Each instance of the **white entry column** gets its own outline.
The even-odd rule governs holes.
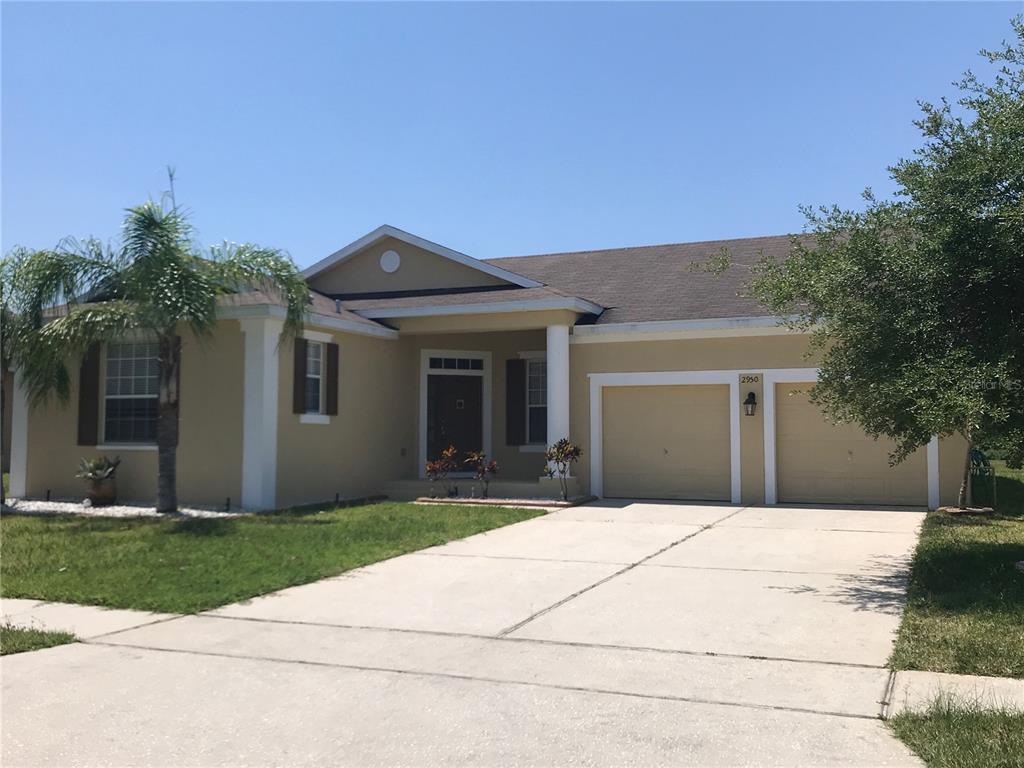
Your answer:
[[[547,380],[547,444],[551,445],[563,438],[569,438],[569,325],[551,325],[546,330]]]
[[[284,320],[274,317],[240,319],[244,340],[243,425],[241,506],[248,510],[260,510],[273,509],[276,505],[276,482],[279,362],[278,348]]]
[[[11,419],[10,467],[9,482],[9,496],[13,498],[20,498],[25,496],[27,491],[28,407],[28,401],[20,372],[16,371],[13,378],[12,407],[12,413],[7,417]]]

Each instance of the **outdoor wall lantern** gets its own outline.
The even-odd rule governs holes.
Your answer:
[[[744,410],[746,416],[754,416],[756,409],[756,396],[754,392],[749,392],[746,398],[743,402]]]

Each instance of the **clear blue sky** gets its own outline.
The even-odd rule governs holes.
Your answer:
[[[177,201],[191,209],[203,242],[248,241],[287,249],[303,267],[384,222],[480,257],[783,233],[801,229],[800,203],[857,205],[864,186],[890,192],[885,167],[918,145],[915,100],[954,94],[951,82],[966,68],[985,69],[976,51],[1010,36],[1009,20],[1022,4],[398,4],[196,3],[28,4],[2,3],[2,245],[52,246],[62,234],[115,236],[124,208],[166,190],[165,164],[177,167]]]

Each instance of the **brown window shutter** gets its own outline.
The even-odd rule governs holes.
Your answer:
[[[506,444],[512,446],[520,446],[526,444],[526,361],[518,358],[506,360]]]
[[[80,367],[78,413],[78,445],[93,446],[98,445],[99,425],[99,398],[100,348],[98,344],[94,344],[89,347],[84,356]]]
[[[302,414],[306,412],[305,391],[307,340],[300,338],[296,338],[294,344],[293,402],[293,413]]]
[[[325,384],[326,390],[325,415],[336,415],[338,411],[339,377],[339,348],[337,344],[329,343],[326,345],[326,379]]]

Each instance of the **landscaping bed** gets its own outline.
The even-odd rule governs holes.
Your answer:
[[[153,504],[127,502],[100,506],[85,505],[81,501],[66,499],[53,500],[31,499],[13,499],[3,506],[3,514],[36,515],[70,515],[121,518],[146,517],[160,518],[165,516],[158,512]],[[246,513],[236,507],[229,511],[219,508],[209,507],[183,506],[178,509],[177,514],[182,517],[215,519],[235,517]]]
[[[449,497],[441,498],[424,496],[416,498],[415,503],[424,504],[447,504],[493,506],[504,506],[516,508],[531,508],[554,509],[569,508],[594,501],[597,497],[591,496],[579,496],[564,501],[560,499],[528,498],[491,498],[469,497]]]
[[[0,594],[5,597],[21,597],[163,612],[191,613],[334,575],[364,565],[540,515],[544,511],[535,509],[443,504],[381,503],[344,508],[314,508],[218,519],[3,516],[0,521],[4,557],[0,569]]]
[[[897,669],[911,669],[968,674],[1024,678],[1024,573],[1015,566],[1024,559],[1024,471],[1007,469],[1001,462],[994,462],[998,477],[998,504],[994,516],[955,515],[944,512],[931,512],[925,520],[912,566],[907,603],[891,663]],[[987,497],[975,500],[987,504]]]

